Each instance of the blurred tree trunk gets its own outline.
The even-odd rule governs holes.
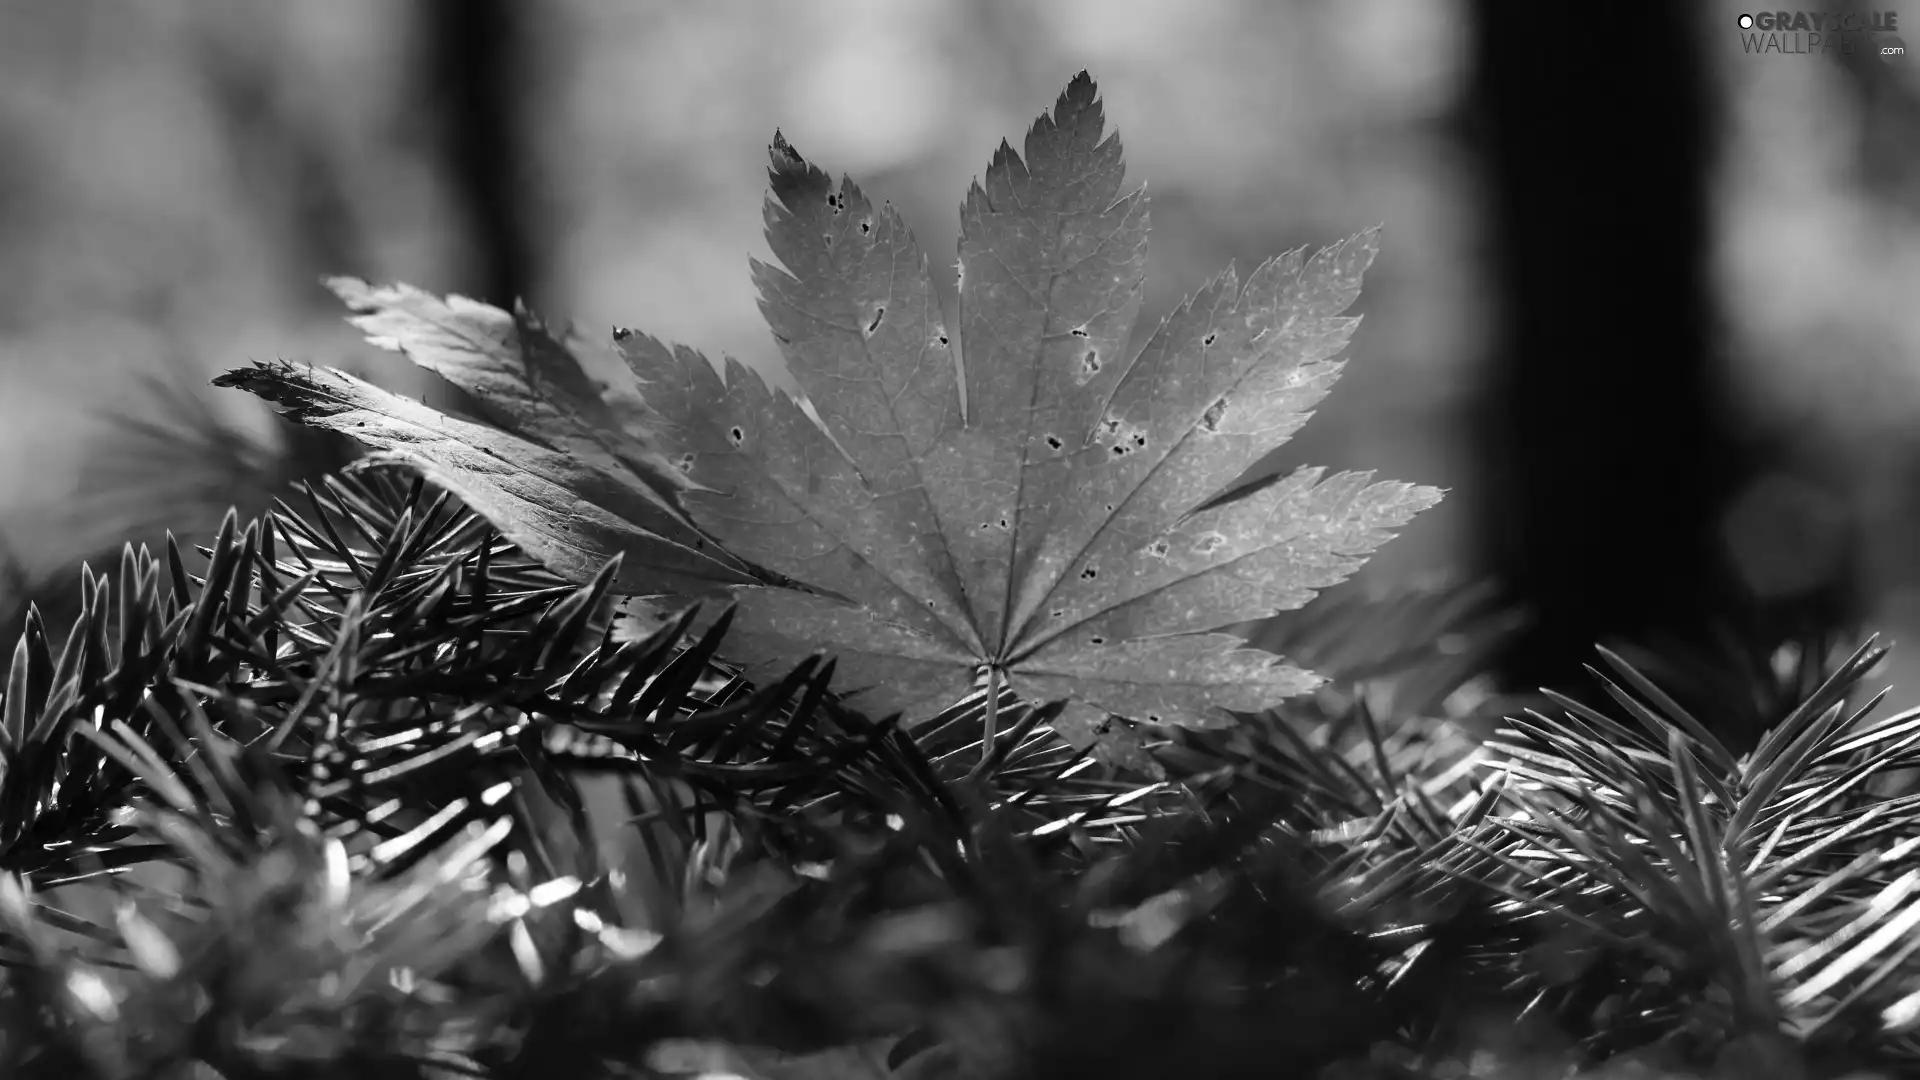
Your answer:
[[[1724,415],[1716,308],[1710,278],[1710,186],[1715,134],[1702,16],[1688,8],[1646,3],[1625,9],[1645,16],[1597,20],[1587,8],[1537,4],[1523,9],[1478,0],[1471,6],[1473,63],[1469,123],[1483,161],[1490,234],[1493,334],[1490,372],[1474,437],[1483,479],[1477,540],[1483,567],[1503,580],[1534,617],[1534,627],[1508,647],[1500,666],[1517,688],[1550,685],[1584,693],[1590,683],[1580,671],[1597,642],[1699,635],[1725,609],[1733,590],[1718,540],[1718,519],[1743,470],[1729,419]]]
[[[427,95],[436,112],[445,179],[457,217],[466,232],[465,258],[448,283],[448,289],[506,307],[537,292],[545,273],[543,254],[530,226],[528,208],[531,145],[526,133],[532,67],[529,11],[515,0],[430,0],[419,8]]]

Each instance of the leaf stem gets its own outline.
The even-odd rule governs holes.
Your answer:
[[[985,701],[983,732],[980,760],[975,771],[983,769],[992,755],[997,736],[998,711],[997,707],[1000,684],[1000,669],[996,664],[988,667],[987,691]]]

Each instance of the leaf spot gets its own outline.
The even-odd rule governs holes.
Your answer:
[[[690,473],[694,464],[695,456],[692,452],[682,454],[677,463],[680,470],[686,473]]]
[[[1089,349],[1084,356],[1081,365],[1081,378],[1077,381],[1082,384],[1100,371],[1102,366],[1097,350]]]
[[[1155,558],[1165,558],[1168,554],[1170,550],[1170,545],[1165,539],[1153,541],[1148,547],[1147,550],[1149,556]]]
[[[742,428],[736,425],[730,428],[729,433],[729,438],[731,442],[735,447],[743,446],[745,433]]]
[[[1116,459],[1136,450],[1145,448],[1148,441],[1146,436],[1143,432],[1135,431],[1111,446],[1111,453]]]
[[[1210,554],[1227,543],[1226,537],[1218,532],[1208,532],[1201,535],[1194,544],[1193,549],[1196,553],[1204,555]]]
[[[1201,426],[1209,433],[1217,433],[1219,422],[1226,408],[1226,400],[1223,396],[1207,409],[1201,420]]]

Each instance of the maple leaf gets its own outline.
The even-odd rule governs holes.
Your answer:
[[[583,582],[617,552],[632,614],[677,617],[675,597],[730,596],[737,604],[724,652],[755,674],[782,672],[817,650],[838,656],[834,688],[871,713],[928,719],[985,683],[989,729],[1001,687],[1028,701],[1069,700],[1055,727],[1083,746],[1115,715],[1199,728],[1316,686],[1317,677],[1218,630],[1304,605],[1440,496],[1439,490],[1310,468],[1244,490],[1227,490],[1300,427],[1335,380],[1356,319],[1345,316],[1376,249],[1371,230],[1308,257],[1303,249],[1260,264],[1243,282],[1230,268],[1178,306],[1130,361],[1125,349],[1140,307],[1147,223],[1145,193],[1124,191],[1119,141],[1104,134],[1093,82],[1083,72],[1029,132],[1022,155],[1004,143],[962,208],[958,335],[946,329],[926,259],[897,213],[808,163],[776,134],[766,234],[780,265],[753,265],[762,308],[793,376],[818,414],[730,359],[723,379],[700,353],[623,330],[614,341],[636,385],[604,386],[580,362],[581,342],[551,333],[527,312],[343,278],[330,281],[371,341],[452,382],[475,401],[476,419],[454,418],[340,372],[278,364],[230,372],[215,381],[272,399],[293,420],[346,433],[448,487],[559,575]]]
[[[1441,495],[1437,489],[1306,469],[1222,501],[1223,490],[1297,430],[1340,372],[1336,359],[1358,320],[1344,317],[1376,248],[1371,230],[1308,257],[1300,250],[1262,264],[1243,283],[1230,268],[1173,311],[1130,363],[1123,352],[1140,306],[1148,218],[1144,191],[1124,192],[1119,142],[1106,137],[1093,82],[1083,72],[1028,133],[1023,156],[1004,143],[962,207],[958,342],[944,326],[925,256],[891,205],[874,206],[849,179],[836,183],[775,135],[766,236],[782,266],[753,265],[762,307],[792,374],[825,425],[813,424],[795,400],[730,359],[723,380],[700,354],[624,330],[615,336],[640,385],[660,449],[699,485],[679,496],[695,522],[736,555],[817,589],[741,588],[726,651],[752,670],[777,671],[822,647],[839,657],[835,686],[874,715],[902,712],[908,724],[937,714],[985,678],[1031,701],[1070,699],[1059,727],[1084,744],[1110,714],[1199,728],[1231,722],[1226,710],[1255,711],[1316,685],[1317,677],[1215,630],[1304,604]]]

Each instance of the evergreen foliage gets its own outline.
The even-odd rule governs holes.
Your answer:
[[[1920,710],[1881,718],[1855,688],[1884,650],[1870,644],[1844,656],[1780,649],[1773,682],[1813,687],[1740,756],[1620,655],[1603,653],[1602,708],[1559,695],[1481,740],[1469,720],[1481,709],[1450,657],[1423,646],[1435,609],[1469,630],[1487,620],[1459,590],[1305,610],[1288,631],[1336,642],[1367,626],[1387,663],[1223,730],[1146,729],[1154,775],[1094,760],[1050,728],[1061,707],[1000,698],[1001,728],[983,754],[983,691],[916,727],[866,718],[830,691],[831,660],[810,661],[759,687],[721,659],[728,618],[616,642],[611,564],[588,586],[560,583],[448,497],[378,465],[332,480],[242,529],[231,517],[192,576],[175,546],[158,559],[129,548],[116,574],[84,576],[82,618],[59,650],[29,615],[0,701],[0,920],[5,926],[5,1075],[99,1077],[674,1075],[674,1065],[768,1076],[1347,1076],[1560,1075],[1564,1062],[1650,1061],[1704,1075],[1832,1075],[1849,1064],[1911,1069],[1920,966],[1913,958],[1914,798],[1887,781],[1916,763]]]

